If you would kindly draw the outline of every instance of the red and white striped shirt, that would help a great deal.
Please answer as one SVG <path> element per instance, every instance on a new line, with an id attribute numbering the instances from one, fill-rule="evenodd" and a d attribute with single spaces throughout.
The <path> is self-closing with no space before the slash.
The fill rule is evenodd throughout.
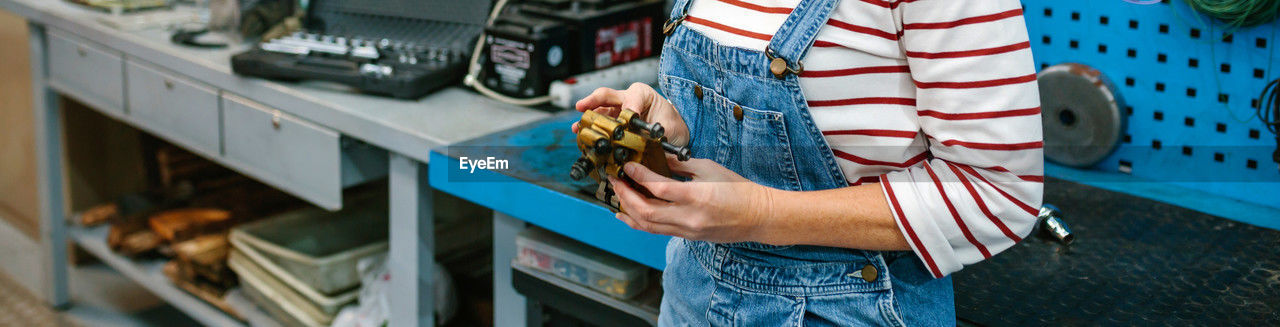
<path id="1" fill-rule="evenodd" d="M 804 61 L 800 83 L 816 125 L 824 132 L 850 185 L 880 182 L 899 226 L 915 253 L 935 277 L 944 276 L 1009 248 L 1032 230 L 1043 191 L 1043 146 L 1035 68 L 1020 4 L 1018 0 L 844 0 L 836 7 Z M 686 25 L 724 45 L 762 51 L 799 0 L 697 0 L 689 9 Z"/>

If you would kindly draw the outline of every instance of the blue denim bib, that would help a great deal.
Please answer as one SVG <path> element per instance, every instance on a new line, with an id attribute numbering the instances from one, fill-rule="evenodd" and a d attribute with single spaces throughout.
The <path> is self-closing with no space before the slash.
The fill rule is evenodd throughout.
<path id="1" fill-rule="evenodd" d="M 951 325 L 955 323 L 951 278 L 933 279 L 911 252 L 885 252 L 814 246 L 777 246 L 754 243 L 720 244 L 674 238 L 668 246 L 660 326 L 901 325 Z M 801 0 L 763 52 L 724 46 L 699 33 L 680 25 L 691 0 L 677 0 L 667 27 L 669 33 L 662 50 L 659 81 L 661 89 L 689 126 L 693 156 L 712 160 L 754 182 L 778 189 L 812 191 L 849 186 L 822 134 L 812 120 L 796 74 L 802 69 L 801 61 L 839 0 Z M 769 68 L 775 58 L 782 58 L 787 68 L 779 75 Z"/>

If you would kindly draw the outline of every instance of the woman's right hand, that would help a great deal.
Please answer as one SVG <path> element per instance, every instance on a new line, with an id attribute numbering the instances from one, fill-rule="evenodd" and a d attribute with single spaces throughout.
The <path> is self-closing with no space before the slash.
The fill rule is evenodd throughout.
<path id="1" fill-rule="evenodd" d="M 669 143 L 678 146 L 687 146 L 690 138 L 687 126 L 672 104 L 651 87 L 643 83 L 633 83 L 627 90 L 617 90 L 606 88 L 600 88 L 576 103 L 576 110 L 580 112 L 591 110 L 613 117 L 617 117 L 622 109 L 627 109 L 636 112 L 644 120 L 651 123 L 659 123 L 663 126 Z M 576 121 L 572 127 L 573 132 L 577 134 L 579 127 Z"/>

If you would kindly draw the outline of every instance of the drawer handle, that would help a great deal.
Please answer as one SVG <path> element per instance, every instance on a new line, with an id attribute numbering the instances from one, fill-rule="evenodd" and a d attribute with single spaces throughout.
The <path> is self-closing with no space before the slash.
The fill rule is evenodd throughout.
<path id="1" fill-rule="evenodd" d="M 280 129 L 281 114 L 279 110 L 274 110 L 273 113 L 272 120 L 271 118 L 272 127 L 277 130 Z"/>
<path id="2" fill-rule="evenodd" d="M 82 57 L 82 58 L 87 56 L 87 54 L 86 50 L 82 47 L 77 47 L 77 52 L 80 57 Z"/>
<path id="3" fill-rule="evenodd" d="M 174 85 L 172 81 L 168 80 L 164 80 L 163 83 L 166 89 L 169 90 L 173 90 Z"/>

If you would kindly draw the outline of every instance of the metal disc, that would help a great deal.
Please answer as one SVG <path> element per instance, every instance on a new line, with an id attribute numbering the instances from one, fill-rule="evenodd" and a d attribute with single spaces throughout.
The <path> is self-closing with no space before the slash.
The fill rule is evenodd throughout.
<path id="1" fill-rule="evenodd" d="M 1124 133 L 1125 124 L 1122 101 L 1114 91 L 1113 85 L 1097 70 L 1083 64 L 1067 63 L 1048 67 L 1038 74 L 1046 160 L 1071 167 L 1087 167 L 1096 164 L 1113 152 L 1120 143 Z"/>

